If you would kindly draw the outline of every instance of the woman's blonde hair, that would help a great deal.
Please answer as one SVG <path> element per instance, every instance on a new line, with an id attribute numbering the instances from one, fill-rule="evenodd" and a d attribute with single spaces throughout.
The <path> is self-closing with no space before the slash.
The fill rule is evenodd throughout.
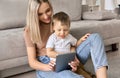
<path id="1" fill-rule="evenodd" d="M 51 9 L 52 9 L 52 8 L 48 0 L 29 0 L 28 6 L 27 15 L 26 23 L 29 29 L 31 39 L 33 43 L 42 42 L 40 30 L 40 25 L 38 15 L 38 10 L 40 6 L 42 3 L 42 2 L 46 2 L 50 5 Z"/>

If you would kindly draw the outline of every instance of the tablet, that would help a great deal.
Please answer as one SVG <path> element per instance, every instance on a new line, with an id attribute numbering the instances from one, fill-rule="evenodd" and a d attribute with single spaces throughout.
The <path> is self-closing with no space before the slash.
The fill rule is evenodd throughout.
<path id="1" fill-rule="evenodd" d="M 75 59 L 75 57 L 76 53 L 74 52 L 75 53 L 71 53 L 61 54 L 56 57 L 56 61 L 55 70 L 57 72 L 59 72 L 63 70 L 70 70 L 72 68 L 67 64 L 69 63 Z"/>

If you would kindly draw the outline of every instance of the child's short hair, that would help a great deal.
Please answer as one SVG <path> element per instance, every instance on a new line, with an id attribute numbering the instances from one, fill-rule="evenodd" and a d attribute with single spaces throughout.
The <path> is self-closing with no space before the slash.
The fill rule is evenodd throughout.
<path id="1" fill-rule="evenodd" d="M 54 21 L 57 20 L 55 21 L 60 21 L 62 25 L 65 25 L 70 27 L 70 19 L 68 15 L 69 14 L 67 14 L 64 12 L 59 12 L 53 15 L 53 20 L 52 25 L 54 25 Z"/>

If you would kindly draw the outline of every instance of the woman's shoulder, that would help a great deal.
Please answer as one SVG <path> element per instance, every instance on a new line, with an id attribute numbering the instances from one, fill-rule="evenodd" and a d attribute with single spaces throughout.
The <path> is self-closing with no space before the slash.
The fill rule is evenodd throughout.
<path id="1" fill-rule="evenodd" d="M 30 31 L 28 26 L 25 26 L 24 29 L 24 36 L 27 35 L 29 35 L 29 31 Z"/>
<path id="2" fill-rule="evenodd" d="M 24 29 L 24 36 L 25 38 L 29 36 L 29 30 L 28 26 L 25 26 Z"/>
<path id="3" fill-rule="evenodd" d="M 26 46 L 30 47 L 34 47 L 34 45 L 32 41 L 31 40 L 29 30 L 28 26 L 25 26 L 24 31 L 24 37 L 26 45 Z"/>

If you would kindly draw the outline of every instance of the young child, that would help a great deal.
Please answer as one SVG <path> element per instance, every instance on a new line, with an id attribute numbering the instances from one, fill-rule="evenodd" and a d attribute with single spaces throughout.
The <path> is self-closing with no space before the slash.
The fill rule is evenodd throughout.
<path id="1" fill-rule="evenodd" d="M 46 45 L 47 52 L 47 56 L 45 56 L 41 57 L 41 60 L 40 61 L 44 63 L 48 63 L 50 62 L 50 58 L 55 61 L 54 59 L 55 59 L 57 55 L 65 53 L 74 52 L 75 52 L 75 46 L 76 48 L 78 44 L 79 45 L 82 41 L 86 40 L 84 39 L 81 40 L 81 39 L 77 41 L 77 39 L 70 34 L 69 35 L 70 27 L 70 19 L 68 15 L 66 13 L 62 12 L 60 12 L 56 13 L 54 16 L 53 14 L 52 30 L 53 32 L 50 36 Z"/>
<path id="2" fill-rule="evenodd" d="M 50 57 L 55 58 L 58 54 L 69 53 L 67 52 L 72 52 L 71 49 L 72 46 L 75 47 L 77 42 L 77 39 L 70 34 L 69 35 L 70 27 L 70 18 L 69 17 L 66 13 L 62 12 L 58 12 L 60 13 L 55 13 L 57 14 L 53 15 L 53 19 L 52 26 L 53 34 L 50 36 L 46 45 L 47 51 L 47 55 Z"/>

